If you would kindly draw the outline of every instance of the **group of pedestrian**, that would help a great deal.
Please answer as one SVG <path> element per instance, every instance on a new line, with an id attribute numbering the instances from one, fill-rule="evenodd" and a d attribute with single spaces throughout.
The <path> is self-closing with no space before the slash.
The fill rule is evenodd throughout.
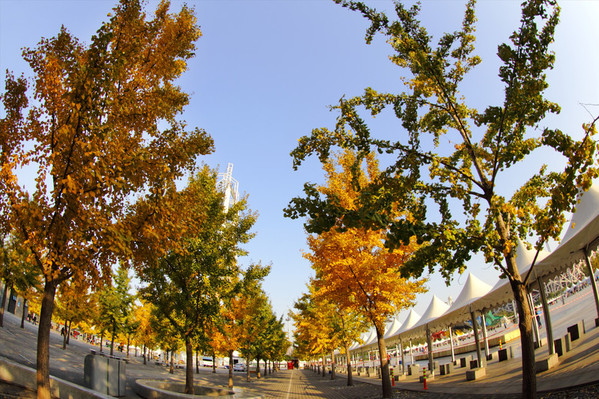
<path id="1" fill-rule="evenodd" d="M 28 312 L 27 317 L 27 321 L 33 323 L 35 326 L 37 323 L 37 316 L 36 314 L 32 312 Z"/>

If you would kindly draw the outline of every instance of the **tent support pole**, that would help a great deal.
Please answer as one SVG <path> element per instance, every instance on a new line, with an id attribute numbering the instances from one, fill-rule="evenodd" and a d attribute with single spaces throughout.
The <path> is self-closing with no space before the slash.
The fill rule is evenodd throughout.
<path id="1" fill-rule="evenodd" d="M 483 367 L 481 350 L 480 345 L 478 334 L 478 328 L 474 311 L 470 310 L 472 324 L 473 328 L 477 354 L 479 368 Z"/>
<path id="2" fill-rule="evenodd" d="M 455 355 L 453 339 L 452 327 L 450 325 L 449 329 L 450 345 L 451 351 L 451 355 L 452 363 L 455 364 Z"/>
<path id="3" fill-rule="evenodd" d="M 482 330 L 484 343 L 485 357 L 487 360 L 489 357 L 489 347 L 487 331 L 486 326 L 486 321 L 484 311 L 481 312 Z"/>
<path id="4" fill-rule="evenodd" d="M 540 347 L 541 346 L 539 329 L 539 325 L 536 316 L 536 311 L 534 302 L 531 291 L 530 293 L 529 291 L 527 296 L 531 310 L 532 324 L 535 341 L 536 342 L 538 347 Z"/>
<path id="5" fill-rule="evenodd" d="M 434 360 L 432 340 L 432 335 L 428 324 L 427 323 L 426 332 L 427 339 L 428 349 L 429 371 L 431 376 L 433 376 L 435 371 L 434 364 Z"/>
<path id="6" fill-rule="evenodd" d="M 405 374 L 406 372 L 405 366 L 404 349 L 403 342 L 400 337 L 401 356 L 402 361 L 402 365 L 401 370 L 402 370 L 402 374 Z"/>
<path id="7" fill-rule="evenodd" d="M 552 325 L 551 320 L 548 303 L 546 298 L 545 285 L 541 277 L 537 277 L 537 281 L 539 288 L 539 290 L 543 307 L 544 316 L 546 327 L 547 338 L 549 349 L 549 355 L 552 355 L 554 352 L 554 343 Z"/>

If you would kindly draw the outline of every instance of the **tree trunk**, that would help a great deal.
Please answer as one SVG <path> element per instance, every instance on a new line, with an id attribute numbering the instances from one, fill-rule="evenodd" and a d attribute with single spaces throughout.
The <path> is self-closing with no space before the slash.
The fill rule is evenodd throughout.
<path id="1" fill-rule="evenodd" d="M 213 363 L 212 368 L 212 373 L 216 373 L 216 359 L 215 354 L 213 349 L 212 354 Z"/>
<path id="2" fill-rule="evenodd" d="M 0 327 L 3 327 L 3 319 L 5 311 L 5 307 L 7 295 L 8 287 L 7 283 L 5 281 L 4 286 L 2 298 L 2 302 L 0 308 Z"/>
<path id="3" fill-rule="evenodd" d="M 471 318 L 473 329 L 474 336 L 475 340 L 477 357 L 478 361 L 478 368 L 482 367 L 482 356 L 480 347 L 480 343 L 478 333 L 478 327 L 475 314 L 471 309 Z"/>
<path id="4" fill-rule="evenodd" d="M 335 362 L 334 351 L 331 351 L 331 375 L 330 379 L 333 380 L 335 379 Z"/>
<path id="5" fill-rule="evenodd" d="M 196 374 L 199 374 L 199 349 L 196 349 Z"/>
<path id="6" fill-rule="evenodd" d="M 246 359 L 247 366 L 246 369 L 246 377 L 248 383 L 250 380 L 250 360 L 249 355 Z"/>
<path id="7" fill-rule="evenodd" d="M 146 354 L 147 348 L 144 343 L 143 348 L 143 364 L 146 365 L 147 363 L 147 358 Z"/>
<path id="8" fill-rule="evenodd" d="M 51 399 L 50 390 L 49 366 L 50 356 L 49 348 L 50 342 L 50 334 L 52 315 L 54 307 L 54 301 L 57 285 L 55 281 L 50 281 L 45 283 L 42 299 L 37 341 L 37 369 L 36 373 L 37 391 L 37 399 Z"/>
<path id="9" fill-rule="evenodd" d="M 228 388 L 233 388 L 233 350 L 230 350 L 229 353 L 229 371 L 228 384 Z"/>
<path id="10" fill-rule="evenodd" d="M 381 331 L 378 326 L 375 326 L 376 330 L 379 350 L 379 354 L 381 367 L 382 387 L 382 397 L 385 399 L 392 397 L 392 388 L 390 378 L 389 370 L 389 366 L 386 349 L 384 338 L 384 331 Z"/>
<path id="11" fill-rule="evenodd" d="M 515 257 L 515 251 L 512 250 L 505 258 L 508 277 L 517 307 L 519 318 L 519 328 L 521 337 L 522 359 L 522 397 L 525 399 L 537 399 L 537 392 L 536 369 L 534 348 L 532 332 L 532 313 L 527 298 L 527 290 L 518 269 Z M 508 242 L 510 237 L 509 231 L 500 213 L 496 219 L 496 226 L 500 237 L 504 242 Z"/>
<path id="12" fill-rule="evenodd" d="M 345 351 L 347 355 L 347 385 L 349 386 L 353 386 L 353 382 L 352 367 L 350 352 L 348 343 L 345 343 Z"/>
<path id="13" fill-rule="evenodd" d="M 63 340 L 62 349 L 65 350 L 66 350 L 67 340 L 67 334 L 68 336 L 67 329 L 67 322 L 65 322 L 62 330 L 63 332 L 62 337 L 63 335 Z"/>
<path id="14" fill-rule="evenodd" d="M 174 352 L 172 349 L 170 352 L 170 365 L 169 372 L 170 374 L 174 374 Z"/>
<path id="15" fill-rule="evenodd" d="M 259 379 L 261 378 L 260 369 L 260 358 L 258 357 L 256 358 L 257 362 L 256 371 L 256 375 L 257 379 Z"/>
<path id="16" fill-rule="evenodd" d="M 522 357 L 522 397 L 525 399 L 536 399 L 537 395 L 536 382 L 536 369 L 534 348 L 532 326 L 532 313 L 528 302 L 526 298 L 527 294 L 526 288 L 520 281 L 510 281 L 518 311 L 519 317 L 519 328 L 521 337 Z"/>
<path id="17" fill-rule="evenodd" d="M 126 357 L 129 358 L 129 353 L 130 341 L 130 337 L 131 336 L 127 335 L 126 353 Z M 192 354 L 193 356 L 193 353 Z"/>
<path id="18" fill-rule="evenodd" d="M 69 320 L 68 323 L 68 328 L 64 328 L 66 329 L 66 344 L 69 345 L 70 343 L 70 339 L 72 323 L 72 320 Z"/>
<path id="19" fill-rule="evenodd" d="M 113 322 L 112 326 L 111 337 L 110 355 L 113 356 L 114 345 L 114 341 L 116 329 L 116 322 Z"/>
<path id="20" fill-rule="evenodd" d="M 186 357 L 186 368 L 185 389 L 184 393 L 192 395 L 194 394 L 193 359 L 193 349 L 190 337 L 185 337 Z"/>
<path id="21" fill-rule="evenodd" d="M 23 303 L 22 316 L 21 321 L 20 328 L 24 329 L 24 325 L 27 309 L 28 300 L 25 297 Z"/>
<path id="22" fill-rule="evenodd" d="M 434 353 L 433 348 L 432 337 L 430 329 L 428 324 L 427 323 L 426 329 L 426 333 L 428 352 L 428 366 L 429 374 L 431 377 L 433 376 L 435 371 L 434 368 Z M 481 364 L 479 359 L 480 366 L 478 367 L 482 367 L 482 362 Z"/>
<path id="23" fill-rule="evenodd" d="M 104 331 L 102 331 L 101 334 L 100 339 L 101 337 L 100 342 L 100 352 L 104 351 L 103 350 L 103 345 Z"/>

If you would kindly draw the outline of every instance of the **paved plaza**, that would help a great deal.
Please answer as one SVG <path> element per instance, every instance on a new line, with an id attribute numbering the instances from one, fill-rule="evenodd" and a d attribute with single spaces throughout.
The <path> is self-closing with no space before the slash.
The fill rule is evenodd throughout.
<path id="1" fill-rule="evenodd" d="M 584 317 L 588 332 L 574 345 L 572 350 L 560 357 L 560 365 L 550 370 L 538 374 L 538 389 L 544 398 L 554 398 L 552 392 L 569 387 L 591 384 L 599 382 L 599 328 L 592 328 L 594 319 L 591 289 L 567 300 L 565 305 L 554 310 L 556 323 L 555 336 L 559 336 L 567 326 L 569 317 Z M 488 363 L 486 377 L 475 381 L 466 381 L 465 369 L 457 368 L 448 376 L 437 376 L 428 382 L 426 392 L 416 376 L 408 376 L 406 380 L 397 382 L 394 388 L 394 398 L 420 398 L 439 399 L 459 397 L 464 398 L 517 398 L 521 390 L 521 358 L 516 357 L 506 362 L 493 361 Z M 327 375 L 323 377 L 309 370 L 285 370 L 265 376 L 258 381 L 253 374 L 250 382 L 246 381 L 245 373 L 234 373 L 235 385 L 252 390 L 268 398 L 298 399 L 303 398 L 327 398 L 336 399 L 381 398 L 381 385 L 379 379 L 354 376 L 355 387 L 346 387 L 346 376 L 340 373 L 334 381 Z M 19 327 L 20 320 L 12 314 L 6 314 L 4 328 L 0 328 L 0 356 L 34 368 L 37 327 L 26 322 L 24 330 Z M 91 351 L 99 348 L 73 339 L 66 350 L 62 350 L 62 336 L 54 330 L 51 334 L 51 375 L 83 386 L 83 359 Z M 132 388 L 135 380 L 139 378 L 169 379 L 175 382 L 184 382 L 184 370 L 178 369 L 170 375 L 167 368 L 153 363 L 143 364 L 143 359 L 131 353 L 127 369 L 127 383 L 126 398 L 138 398 Z M 212 373 L 210 368 L 202 368 L 195 378 L 198 383 L 214 386 L 226 386 L 229 372 L 225 369 L 217 369 L 217 373 Z M 34 397 L 33 393 L 0 383 L 0 398 L 21 398 Z M 537 359 L 547 354 L 547 346 L 537 349 Z M 576 396 L 580 398 L 597 397 L 597 390 L 588 395 Z M 518 340 L 511 344 L 518 347 Z M 441 364 L 449 359 L 440 359 Z"/>

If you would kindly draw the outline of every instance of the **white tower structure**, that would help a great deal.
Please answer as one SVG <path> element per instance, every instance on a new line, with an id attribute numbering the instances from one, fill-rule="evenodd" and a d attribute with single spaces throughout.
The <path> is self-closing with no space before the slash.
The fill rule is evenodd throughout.
<path id="1" fill-rule="evenodd" d="M 238 193 L 239 184 L 237 180 L 232 177 L 233 169 L 233 164 L 228 162 L 227 171 L 223 173 L 219 173 L 218 176 L 217 189 L 225 194 L 224 204 L 225 212 L 229 210 L 230 206 L 234 205 L 239 199 L 239 191 Z"/>

